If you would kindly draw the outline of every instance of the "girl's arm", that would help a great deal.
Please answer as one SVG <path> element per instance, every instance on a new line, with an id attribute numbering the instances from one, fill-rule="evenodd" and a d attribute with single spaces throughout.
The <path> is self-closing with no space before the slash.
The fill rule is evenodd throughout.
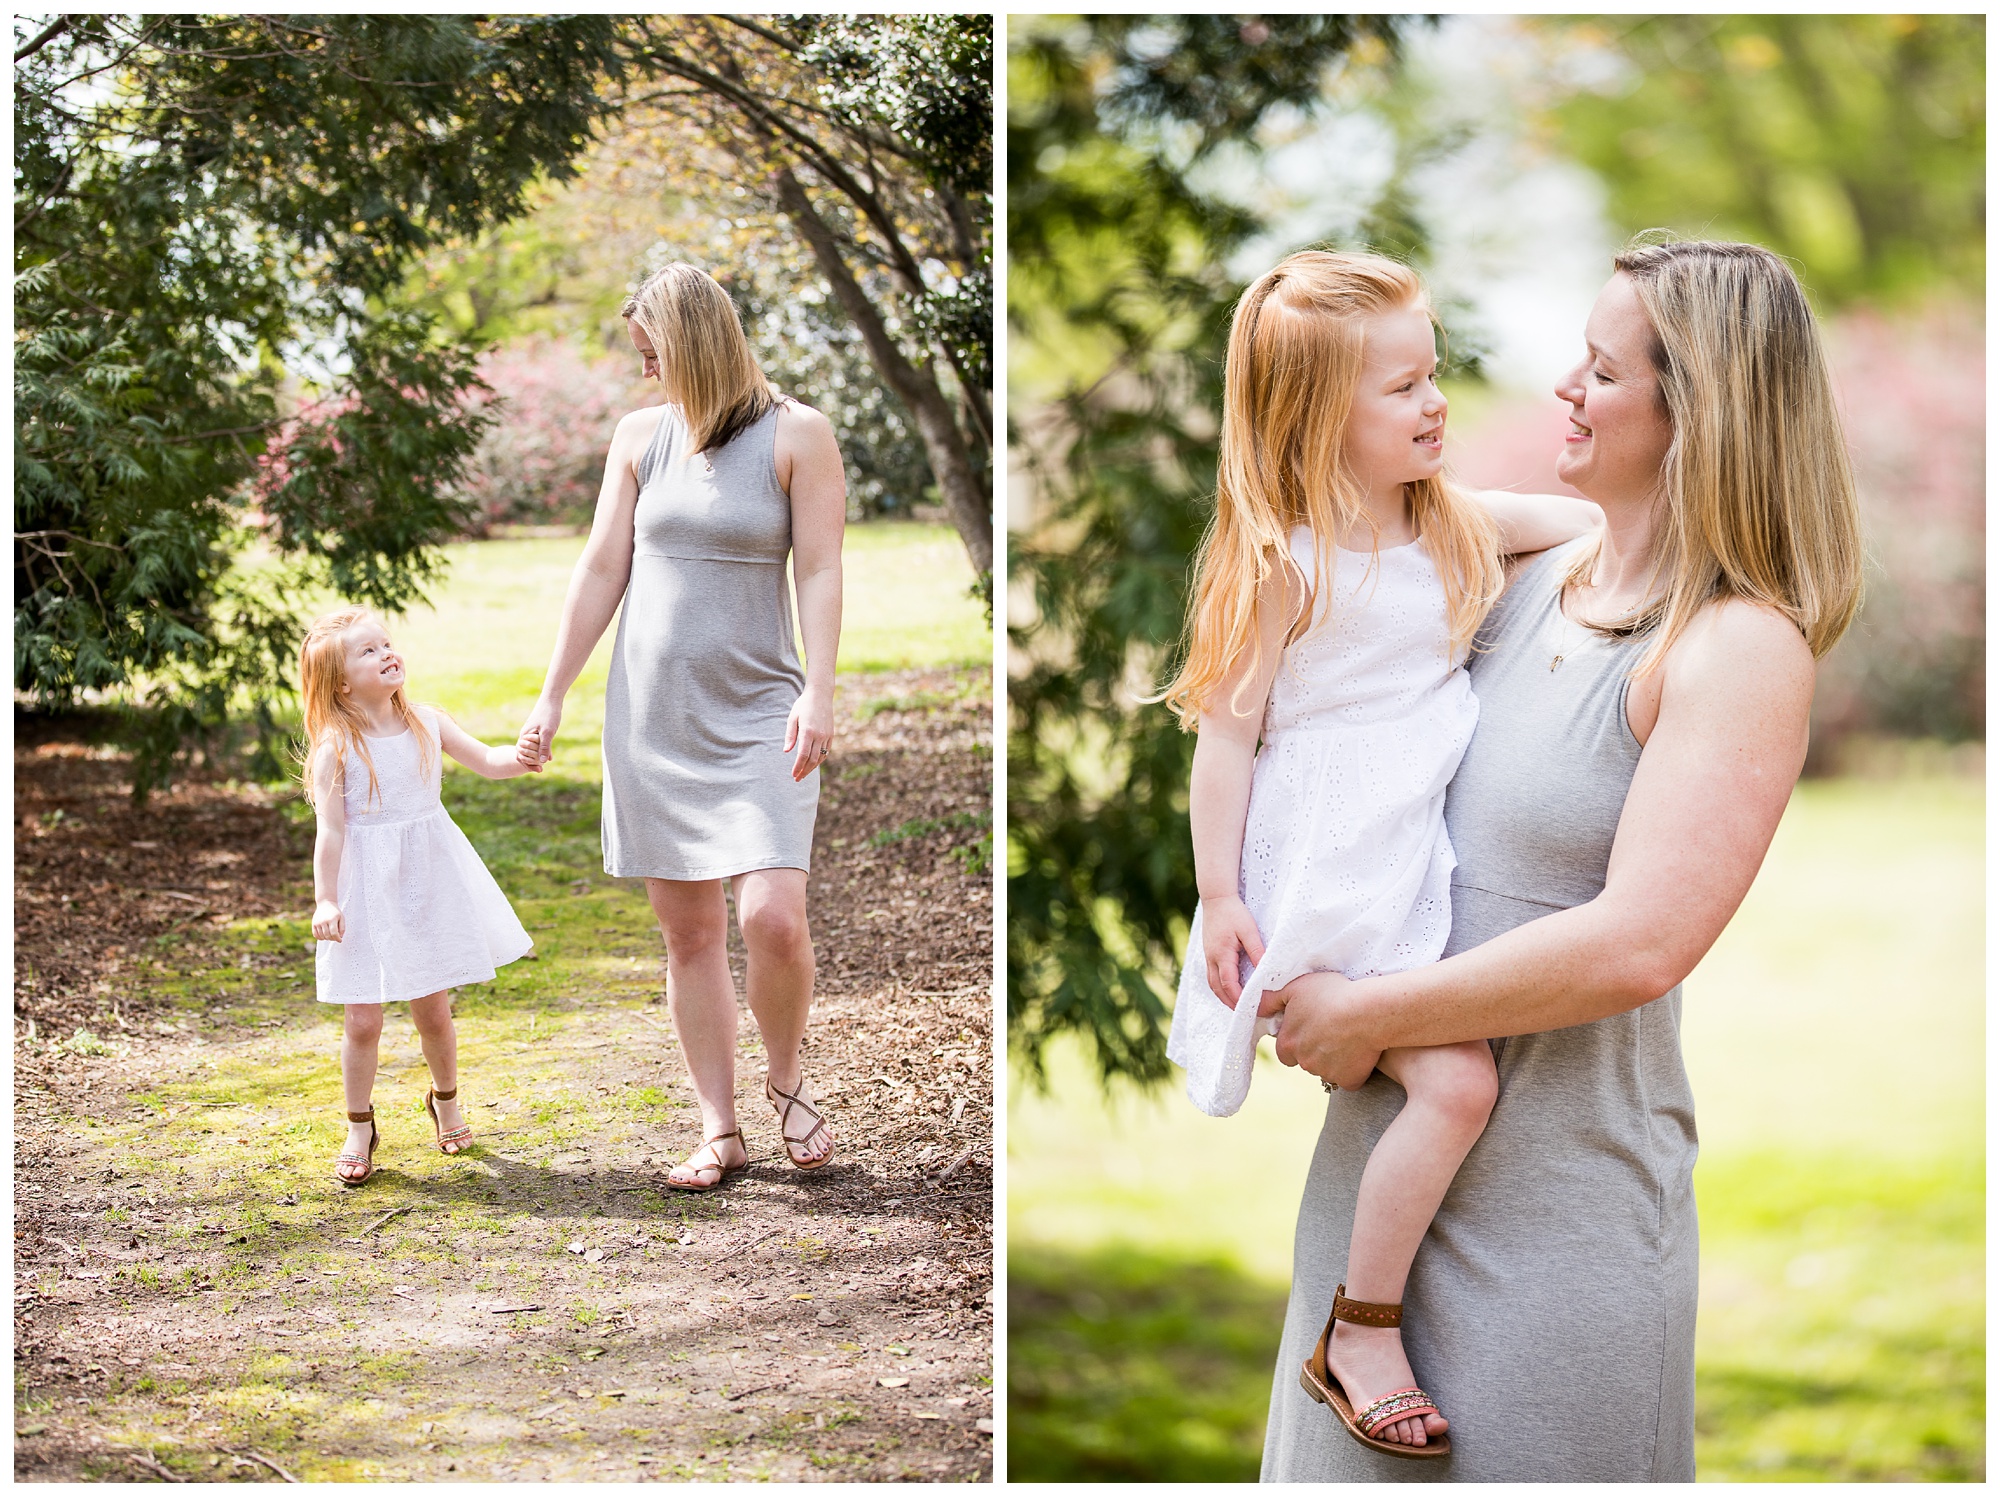
<path id="1" fill-rule="evenodd" d="M 487 779 L 503 779 L 541 770 L 541 762 L 523 763 L 515 746 L 493 748 L 469 734 L 440 711 L 437 720 L 441 747 L 446 754 Z"/>
<path id="2" fill-rule="evenodd" d="M 1739 601 L 1714 605 L 1683 635 L 1660 668 L 1658 709 L 1625 801 L 1602 893 L 1588 903 L 1539 918 L 1455 957 L 1404 973 L 1349 983 L 1335 975 L 1313 973 L 1286 988 L 1278 1056 L 1342 1086 L 1360 1086 L 1385 1048 L 1433 1045 L 1553 1030 L 1625 1012 L 1662 995 L 1685 978 L 1722 932 L 1754 880 L 1804 761 L 1815 664 L 1796 627 L 1774 610 Z"/>
<path id="3" fill-rule="evenodd" d="M 568 587 L 552 658 L 539 699 L 523 727 L 516 753 L 523 766 L 548 762 L 562 714 L 562 703 L 622 600 L 630 575 L 634 541 L 634 515 L 639 488 L 635 466 L 666 415 L 662 407 L 649 407 L 622 417 L 612 440 L 591 530 Z"/>
<path id="4" fill-rule="evenodd" d="M 774 457 L 780 481 L 790 498 L 794 581 L 799 622 L 806 652 L 806 688 L 789 716 L 783 748 L 796 751 L 792 772 L 797 781 L 817 768 L 832 740 L 834 679 L 843 599 L 841 555 L 846 509 L 844 469 L 831 424 L 821 412 L 788 400 L 779 409 Z"/>
<path id="5" fill-rule="evenodd" d="M 1295 579 L 1280 567 L 1261 589 L 1254 626 L 1258 646 L 1254 663 L 1248 651 L 1238 659 L 1200 715 L 1190 786 L 1190 821 L 1202 915 L 1206 974 L 1210 990 L 1232 1009 L 1242 992 L 1241 961 L 1260 962 L 1265 949 L 1254 919 L 1239 895 L 1241 859 L 1256 749 L 1268 699 L 1282 656 L 1286 627 L 1303 598 Z"/>
<path id="6" fill-rule="evenodd" d="M 345 837 L 345 810 L 340 755 L 331 743 L 322 743 L 315 751 L 308 771 L 312 775 L 317 826 L 313 863 L 315 906 L 311 929 L 315 939 L 339 942 L 344 938 L 344 916 L 338 904 L 338 884 Z"/>
<path id="7" fill-rule="evenodd" d="M 1553 495 L 1519 494 L 1497 490 L 1476 491 L 1473 497 L 1487 509 L 1499 527 L 1501 552 L 1509 555 L 1539 551 L 1571 541 L 1604 524 L 1604 515 L 1597 505 L 1584 499 Z"/>

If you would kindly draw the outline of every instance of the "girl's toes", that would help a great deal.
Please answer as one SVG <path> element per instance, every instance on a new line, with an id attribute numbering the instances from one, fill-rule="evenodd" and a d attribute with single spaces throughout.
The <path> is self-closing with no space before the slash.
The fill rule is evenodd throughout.
<path id="1" fill-rule="evenodd" d="M 1428 1437 L 1434 1439 L 1444 1434 L 1449 1429 L 1448 1421 L 1440 1415 L 1434 1414 L 1425 1414 L 1422 1418 L 1422 1425 Z"/>

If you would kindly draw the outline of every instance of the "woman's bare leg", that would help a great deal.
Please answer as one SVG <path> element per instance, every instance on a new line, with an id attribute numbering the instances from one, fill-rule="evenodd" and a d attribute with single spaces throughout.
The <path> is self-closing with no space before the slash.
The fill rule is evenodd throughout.
<path id="1" fill-rule="evenodd" d="M 738 1127 L 734 1106 L 734 1059 L 738 1022 L 734 987 L 726 954 L 727 913 L 721 880 L 679 881 L 647 878 L 648 897 L 660 926 L 667 952 L 669 1008 L 701 1112 L 703 1140 L 734 1132 Z M 713 1146 L 718 1162 L 734 1168 L 748 1159 L 739 1142 L 733 1138 Z M 670 1173 L 670 1178 L 703 1181 L 684 1164 Z"/>
<path id="2" fill-rule="evenodd" d="M 457 1092 L 457 1043 L 450 1003 L 450 990 L 441 990 L 410 1002 L 410 1016 L 417 1031 L 430 1074 L 432 1090 L 439 1092 Z M 449 1099 L 440 1098 L 434 1102 L 443 1132 L 450 1132 L 462 1126 L 461 1099 L 455 1096 Z"/>
<path id="3" fill-rule="evenodd" d="M 1377 1067 L 1406 1090 L 1407 1103 L 1380 1138 L 1364 1169 L 1356 1204 L 1346 1278 L 1347 1297 L 1377 1303 L 1400 1303 L 1415 1253 L 1460 1165 L 1486 1125 L 1497 1095 L 1497 1078 L 1490 1048 L 1482 1041 L 1455 1045 L 1386 1051 Z M 1403 1351 L 1400 1330 L 1335 1322 L 1327 1359 L 1357 1411 L 1371 1401 L 1416 1383 Z M 1449 1422 L 1435 1414 L 1400 1421 L 1378 1432 L 1376 1437 L 1417 1446 L 1446 1431 Z"/>
<path id="4" fill-rule="evenodd" d="M 807 874 L 800 869 L 774 868 L 742 874 L 735 881 L 737 912 L 747 954 L 746 997 L 764 1041 L 771 1085 L 811 1103 L 811 1091 L 801 1091 L 800 1052 L 811 1009 L 816 965 L 806 915 Z M 824 1157 L 834 1147 L 828 1130 L 813 1134 L 811 1119 L 802 1109 L 794 1108 L 785 1130 L 792 1155 L 807 1163 Z"/>

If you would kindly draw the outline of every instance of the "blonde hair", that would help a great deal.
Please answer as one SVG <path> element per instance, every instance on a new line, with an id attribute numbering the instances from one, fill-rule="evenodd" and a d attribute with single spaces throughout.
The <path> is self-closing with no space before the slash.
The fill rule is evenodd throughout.
<path id="1" fill-rule="evenodd" d="M 1776 608 L 1799 628 L 1816 658 L 1824 656 L 1845 632 L 1860 604 L 1862 556 L 1859 513 L 1847 448 L 1815 319 L 1797 278 L 1778 256 L 1759 246 L 1732 242 L 1672 241 L 1634 244 L 1613 260 L 1630 280 L 1655 333 L 1651 359 L 1674 434 L 1660 473 L 1661 513 L 1652 544 L 1656 595 L 1631 617 L 1592 627 L 1617 636 L 1655 635 L 1633 674 L 1651 671 L 1707 604 L 1729 596 Z M 1587 583 L 1598 556 L 1598 542 L 1585 546 L 1567 575 L 1567 584 Z"/>
<path id="2" fill-rule="evenodd" d="M 1365 360 L 1365 318 L 1408 308 L 1431 314 L 1422 280 L 1406 266 L 1373 254 L 1305 251 L 1290 256 L 1247 289 L 1234 311 L 1226 358 L 1216 513 L 1196 553 L 1182 664 L 1162 696 L 1187 730 L 1196 727 L 1213 694 L 1247 648 L 1254 676 L 1261 666 L 1255 616 L 1260 590 L 1278 568 L 1305 589 L 1305 604 L 1284 635 L 1288 645 L 1314 624 L 1319 598 L 1329 598 L 1336 535 L 1371 521 L 1360 485 L 1343 462 L 1343 443 Z M 1445 588 L 1453 649 L 1466 649 L 1504 584 L 1495 523 L 1482 507 L 1442 474 L 1404 485 L 1416 528 Z M 1289 534 L 1302 523 L 1317 539 L 1316 577 L 1307 580 L 1289 550 Z"/>
<path id="3" fill-rule="evenodd" d="M 639 324 L 655 348 L 666 397 L 681 408 L 697 452 L 721 448 L 768 412 L 777 400 L 750 347 L 734 305 L 716 280 L 693 265 L 674 261 L 651 274 L 621 308 L 621 316 Z"/>
<path id="4" fill-rule="evenodd" d="M 364 732 L 365 722 L 351 698 L 341 691 L 345 683 L 344 636 L 358 621 L 375 616 L 368 608 L 349 605 L 322 615 L 311 623 L 300 648 L 299 667 L 306 741 L 301 760 L 301 779 L 307 804 L 316 804 L 311 763 L 322 746 L 330 744 L 343 761 L 351 749 L 368 769 L 370 803 L 378 797 L 379 786 Z M 391 704 L 415 736 L 424 773 L 428 775 L 436 745 L 401 687 L 392 692 Z"/>

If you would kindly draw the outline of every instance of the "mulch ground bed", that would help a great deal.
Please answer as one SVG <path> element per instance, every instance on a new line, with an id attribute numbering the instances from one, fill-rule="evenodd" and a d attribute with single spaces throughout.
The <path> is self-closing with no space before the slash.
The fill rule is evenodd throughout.
<path id="1" fill-rule="evenodd" d="M 408 1022 L 391 1008 L 376 1096 L 384 1137 L 376 1179 L 346 1191 L 329 1174 L 340 1139 L 336 1011 L 311 1001 L 309 826 L 286 795 L 208 770 L 133 808 L 124 757 L 78 724 L 16 718 L 16 1478 L 21 1480 L 984 1480 L 991 1476 L 992 1140 L 990 706 L 980 671 L 843 678 L 837 756 L 824 775 L 810 907 L 821 976 L 805 1062 L 840 1142 L 825 1170 L 794 1171 L 778 1151 L 753 1024 L 744 1022 L 738 1099 L 754 1165 L 707 1196 L 664 1191 L 663 1172 L 697 1143 L 699 1126 L 661 995 L 664 967 L 640 890 L 589 866 L 595 788 L 579 783 L 447 784 L 447 799 L 537 937 L 537 954 L 458 998 L 462 1086 L 478 1141 L 466 1155 L 444 1159 L 419 1108 L 425 1074 Z M 507 816 L 547 817 L 547 832 L 505 828 Z"/>

